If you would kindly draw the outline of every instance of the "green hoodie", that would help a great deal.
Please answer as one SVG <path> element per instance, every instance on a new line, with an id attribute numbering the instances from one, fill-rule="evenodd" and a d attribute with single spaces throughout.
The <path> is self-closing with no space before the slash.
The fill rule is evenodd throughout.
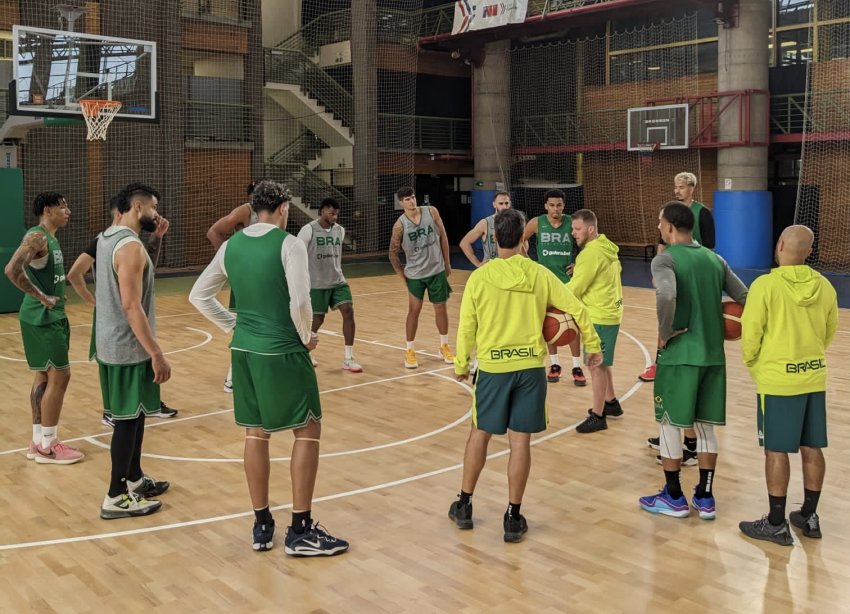
<path id="1" fill-rule="evenodd" d="M 588 353 L 601 352 L 601 343 L 584 306 L 553 273 L 538 263 L 519 255 L 515 255 L 507 259 L 494 259 L 471 274 L 464 289 L 457 338 L 455 368 L 457 374 L 468 373 L 471 353 L 475 348 L 481 371 L 493 373 L 505 373 L 544 366 L 546 346 L 542 336 L 543 322 L 547 306 L 553 306 L 572 315 L 580 331 Z"/>
<path id="2" fill-rule="evenodd" d="M 616 325 L 621 323 L 623 312 L 623 297 L 621 279 L 622 268 L 618 258 L 619 247 L 601 233 L 597 238 L 589 241 L 583 246 L 576 259 L 571 281 L 567 284 L 567 288 L 586 305 L 593 323 L 604 325 Z"/>
<path id="3" fill-rule="evenodd" d="M 824 277 L 806 265 L 779 267 L 755 280 L 751 286 L 742 318 L 743 359 L 755 381 L 758 393 L 782 396 L 790 396 L 826 390 L 826 363 L 825 350 L 832 340 L 838 325 L 838 311 L 836 291 Z"/>

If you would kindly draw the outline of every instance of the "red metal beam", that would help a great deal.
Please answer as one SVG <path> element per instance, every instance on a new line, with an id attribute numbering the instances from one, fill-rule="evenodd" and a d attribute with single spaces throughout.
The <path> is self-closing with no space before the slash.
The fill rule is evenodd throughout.
<path id="1" fill-rule="evenodd" d="M 805 135 L 805 140 L 803 133 L 778 134 L 771 134 L 771 143 L 802 143 L 804 140 L 810 142 L 850 141 L 850 131 L 839 131 L 837 132 L 827 132 L 809 133 Z"/>
<path id="2" fill-rule="evenodd" d="M 606 151 L 627 151 L 627 142 L 620 142 L 618 143 L 606 143 L 584 144 L 562 145 L 536 146 L 522 146 L 514 147 L 512 151 L 516 155 L 556 154 L 573 153 L 580 153 Z"/>

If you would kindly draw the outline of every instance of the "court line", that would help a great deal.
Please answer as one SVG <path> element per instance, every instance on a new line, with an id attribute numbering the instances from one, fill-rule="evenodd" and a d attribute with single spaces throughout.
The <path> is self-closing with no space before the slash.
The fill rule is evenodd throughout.
<path id="1" fill-rule="evenodd" d="M 178 522 L 164 525 L 89 535 L 21 543 L 0 545 L 0 551 L 17 550 L 31 548 L 101 540 L 163 531 L 172 529 L 209 524 L 222 521 L 242 518 L 253 517 L 253 511 L 224 515 Z M 450 466 L 380 484 L 314 498 L 313 503 L 330 501 L 391 488 L 451 472 L 463 468 L 463 462 Z M 582 420 L 559 430 L 531 441 L 531 447 L 553 439 L 573 430 L 585 420 Z M 638 381 L 620 398 L 626 402 L 644 383 Z M 511 452 L 509 448 L 504 450 L 486 455 L 488 460 L 507 455 Z M 631 335 L 622 331 L 640 347 L 646 357 L 650 353 L 641 342 Z M 273 512 L 292 508 L 292 503 L 270 507 Z"/>

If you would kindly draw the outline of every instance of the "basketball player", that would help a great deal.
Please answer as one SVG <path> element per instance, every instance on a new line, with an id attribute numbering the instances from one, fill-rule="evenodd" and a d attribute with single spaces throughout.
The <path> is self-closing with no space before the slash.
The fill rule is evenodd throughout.
<path id="1" fill-rule="evenodd" d="M 406 324 L 406 349 L 404 367 L 410 369 L 418 367 L 414 343 L 426 289 L 430 301 L 434 306 L 436 325 L 440 338 L 439 354 L 445 363 L 454 364 L 454 356 L 448 343 L 448 316 L 446 303 L 452 290 L 448 282 L 451 271 L 448 242 L 444 226 L 437 208 L 430 206 L 418 207 L 414 188 L 402 187 L 395 194 L 405 211 L 393 226 L 389 250 L 389 259 L 395 271 L 404 281 L 408 290 L 409 303 Z M 404 251 L 407 263 L 402 267 L 399 256 L 400 249 Z"/>
<path id="2" fill-rule="evenodd" d="M 298 235 L 307 247 L 309 271 L 311 288 L 310 293 L 313 312 L 312 332 L 317 333 L 324 321 L 328 308 L 340 311 L 343 320 L 344 352 L 343 370 L 355 373 L 362 373 L 362 367 L 354 360 L 353 347 L 355 336 L 355 322 L 351 291 L 343 274 L 341 266 L 342 247 L 345 235 L 345 229 L 337 223 L 339 203 L 334 198 L 326 198 L 320 203 L 318 219 L 302 227 Z"/>
<path id="3" fill-rule="evenodd" d="M 155 267 L 139 238 L 140 231 L 156 232 L 157 207 L 161 196 L 156 190 L 140 183 L 133 183 L 124 188 L 116 201 L 118 216 L 114 224 L 102 232 L 97 244 L 96 260 L 103 264 L 95 268 L 96 330 L 96 351 L 104 409 L 113 416 L 114 428 L 110 449 L 112 465 L 109 488 L 101 507 L 101 519 L 113 519 L 147 515 L 159 510 L 162 502 L 147 498 L 160 495 L 168 489 L 170 483 L 155 480 L 143 473 L 140 463 L 145 426 L 145 416 L 157 413 L 161 405 L 160 386 L 171 378 L 171 368 L 156 340 L 154 284 Z"/>
<path id="4" fill-rule="evenodd" d="M 546 192 L 544 196 L 544 205 L 546 213 L 531 219 L 525 229 L 523 240 L 528 241 L 532 236 L 537 235 L 537 261 L 555 274 L 562 283 L 569 282 L 576 249 L 569 224 L 564 225 L 565 194 L 560 190 L 553 189 Z M 572 356 L 572 377 L 575 386 L 586 386 L 586 378 L 581 367 L 580 348 L 582 343 L 579 336 L 570 345 Z M 562 369 L 560 364 L 556 346 L 549 345 L 548 350 L 550 367 L 547 377 L 549 382 L 555 383 L 560 380 Z"/>
<path id="5" fill-rule="evenodd" d="M 95 308 L 95 298 L 88 289 L 85 280 L 85 276 L 94 265 L 96 258 L 98 235 L 85 247 L 68 272 L 67 279 L 75 291 L 82 299 Z M 156 215 L 156 230 L 150 234 L 147 250 L 152 262 L 157 265 L 162 238 L 167 231 L 170 224 L 166 218 Z M 178 410 L 168 407 L 165 402 L 161 402 L 159 411 L 152 417 L 167 418 L 173 418 L 177 416 Z M 93 360 L 96 354 L 95 349 L 96 338 L 95 327 L 93 322 L 89 355 L 89 359 Z M 117 208 L 118 197 L 111 199 L 110 210 L 114 224 L 119 216 Z M 102 422 L 105 426 L 114 427 L 114 422 L 111 415 L 105 412 L 102 416 Z M 93 312 L 93 321 L 96 316 Z"/>
<path id="6" fill-rule="evenodd" d="M 511 450 L 508 466 L 509 503 L 503 519 L 504 542 L 519 542 L 529 526 L 520 509 L 530 469 L 530 435 L 547 429 L 546 395 L 547 389 L 543 342 L 541 332 L 547 306 L 552 305 L 572 315 L 584 336 L 588 352 L 587 363 L 594 367 L 601 363 L 600 343 L 584 305 L 546 268 L 524 257 L 523 242 L 524 215 L 519 211 L 508 209 L 495 215 L 495 234 L 498 258 L 471 274 L 465 288 L 461 306 L 455 372 L 458 382 L 469 378 L 471 353 L 476 350 L 479 364 L 474 386 L 472 428 L 465 448 L 462 484 L 459 499 L 451 504 L 448 514 L 460 529 L 473 529 L 471 497 L 486 460 L 488 444 L 492 435 L 507 433 Z"/>
<path id="7" fill-rule="evenodd" d="M 85 454 L 58 439 L 58 425 L 64 398 L 70 378 L 69 348 L 70 328 L 65 312 L 65 272 L 61 247 L 55 235 L 70 220 L 70 209 L 64 196 L 53 191 L 37 194 L 32 211 L 38 219 L 38 225 L 28 230 L 5 268 L 5 274 L 13 284 L 25 293 L 19 312 L 19 320 L 27 364 L 35 373 L 30 399 L 32 414 L 32 437 L 27 449 L 27 458 L 43 464 L 73 464 L 83 459 Z"/>
<path id="8" fill-rule="evenodd" d="M 603 234 L 599 234 L 597 216 L 589 209 L 581 209 L 571 216 L 572 235 L 581 251 L 576 259 L 571 279 L 566 286 L 586 307 L 594 327 L 602 342 L 603 363 L 591 368 L 593 395 L 593 406 L 588 412 L 588 417 L 575 429 L 579 433 L 589 433 L 607 429 L 607 417 L 620 418 L 624 413 L 614 391 L 612 368 L 616 343 L 623 312 L 623 299 L 621 279 L 622 268 L 618 258 L 619 248 Z"/>
<path id="9" fill-rule="evenodd" d="M 511 198 L 509 193 L 504 191 L 497 191 L 492 202 L 495 213 L 480 220 L 460 241 L 460 248 L 475 268 L 479 268 L 489 260 L 498 257 L 495 243 L 494 230 L 494 219 L 496 214 L 507 209 L 511 208 Z M 483 260 L 478 260 L 473 247 L 473 243 L 481 239 L 483 248 Z"/>
<path id="10" fill-rule="evenodd" d="M 784 229 L 774 253 L 779 267 L 753 281 L 742 318 L 743 358 L 757 387 L 757 421 L 759 442 L 765 449 L 765 468 L 770 512 L 760 520 L 740 523 L 740 529 L 746 536 L 792 546 L 793 541 L 785 515 L 790 469 L 788 453 L 801 452 L 804 484 L 804 501 L 801 509 L 790 512 L 790 522 L 809 538 L 822 538 L 817 508 L 825 474 L 825 462 L 822 450 L 827 444 L 825 388 L 827 375 L 825 350 L 831 342 L 838 326 L 837 292 L 825 278 L 804 263 L 812 250 L 814 235 L 806 226 L 795 225 Z"/>
<path id="11" fill-rule="evenodd" d="M 714 426 L 725 424 L 726 383 L 723 317 L 721 303 L 723 290 L 739 304 L 746 302 L 747 289 L 722 258 L 693 240 L 694 216 L 690 208 L 674 200 L 664 206 L 659 215 L 659 228 L 667 248 L 652 260 L 652 272 L 656 290 L 657 314 L 661 344 L 654 390 L 656 420 L 660 423 L 661 454 L 666 483 L 659 494 L 639 498 L 640 506 L 647 511 L 677 517 L 689 516 L 689 506 L 680 483 L 680 470 L 682 457 L 681 428 L 696 428 L 700 478 L 691 502 L 702 519 L 715 519 L 715 501 L 712 490 L 718 447 Z"/>
<path id="12" fill-rule="evenodd" d="M 206 237 L 217 251 L 227 238 L 237 231 L 256 223 L 257 217 L 249 202 L 245 202 L 232 210 L 229 214 L 216 221 L 209 229 Z M 225 393 L 232 393 L 232 368 L 229 366 L 227 375 L 223 387 Z M 229 306 L 231 310 L 236 310 L 236 299 L 231 287 Z M 257 182 L 250 182 L 246 189 L 249 200 Z"/>
<path id="13" fill-rule="evenodd" d="M 259 182 L 251 196 L 251 205 L 258 218 L 258 222 L 235 234 L 223 244 L 191 290 L 190 301 L 202 314 L 225 331 L 233 331 L 231 350 L 234 384 L 234 408 L 236 424 L 245 428 L 244 466 L 255 516 L 252 545 L 257 552 L 272 549 L 275 526 L 269 507 L 269 442 L 272 432 L 292 429 L 294 436 L 290 467 L 293 502 L 292 520 L 285 539 L 285 553 L 296 556 L 338 555 L 348 549 L 348 542 L 330 535 L 311 518 L 312 499 L 318 466 L 322 415 L 316 374 L 309 357 L 309 351 L 317 346 L 318 336 L 311 332 L 312 315 L 307 250 L 302 242 L 284 230 L 288 218 L 290 194 L 283 184 L 265 180 Z M 239 310 L 235 316 L 218 301 L 217 294 L 228 279 L 239 300 Z"/>

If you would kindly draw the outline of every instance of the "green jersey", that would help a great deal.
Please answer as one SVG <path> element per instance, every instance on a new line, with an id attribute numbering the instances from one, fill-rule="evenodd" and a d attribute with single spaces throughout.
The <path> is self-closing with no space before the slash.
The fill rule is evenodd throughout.
<path id="1" fill-rule="evenodd" d="M 537 217 L 538 224 L 537 239 L 537 257 L 539 263 L 554 273 L 562 283 L 570 282 L 571 277 L 566 271 L 567 267 L 575 261 L 575 246 L 571 231 L 571 224 L 566 221 L 571 218 L 567 217 L 562 218 L 562 224 L 558 227 L 554 227 L 550 222 L 546 214 Z"/>
<path id="2" fill-rule="evenodd" d="M 694 225 L 692 234 L 695 241 L 696 241 L 701 245 L 703 245 L 703 241 L 700 229 L 700 213 L 705 207 L 703 204 L 697 201 L 692 201 L 690 208 L 694 216 Z"/>
<path id="3" fill-rule="evenodd" d="M 60 245 L 57 239 L 41 226 L 36 226 L 27 230 L 27 234 L 38 232 L 44 234 L 47 239 L 47 255 L 32 261 L 26 268 L 26 274 L 32 284 L 48 296 L 55 296 L 59 299 L 53 309 L 47 309 L 36 299 L 28 294 L 24 295 L 19 314 L 19 320 L 26 323 L 39 326 L 48 324 L 66 319 L 65 307 L 65 273 L 63 257 Z"/>

